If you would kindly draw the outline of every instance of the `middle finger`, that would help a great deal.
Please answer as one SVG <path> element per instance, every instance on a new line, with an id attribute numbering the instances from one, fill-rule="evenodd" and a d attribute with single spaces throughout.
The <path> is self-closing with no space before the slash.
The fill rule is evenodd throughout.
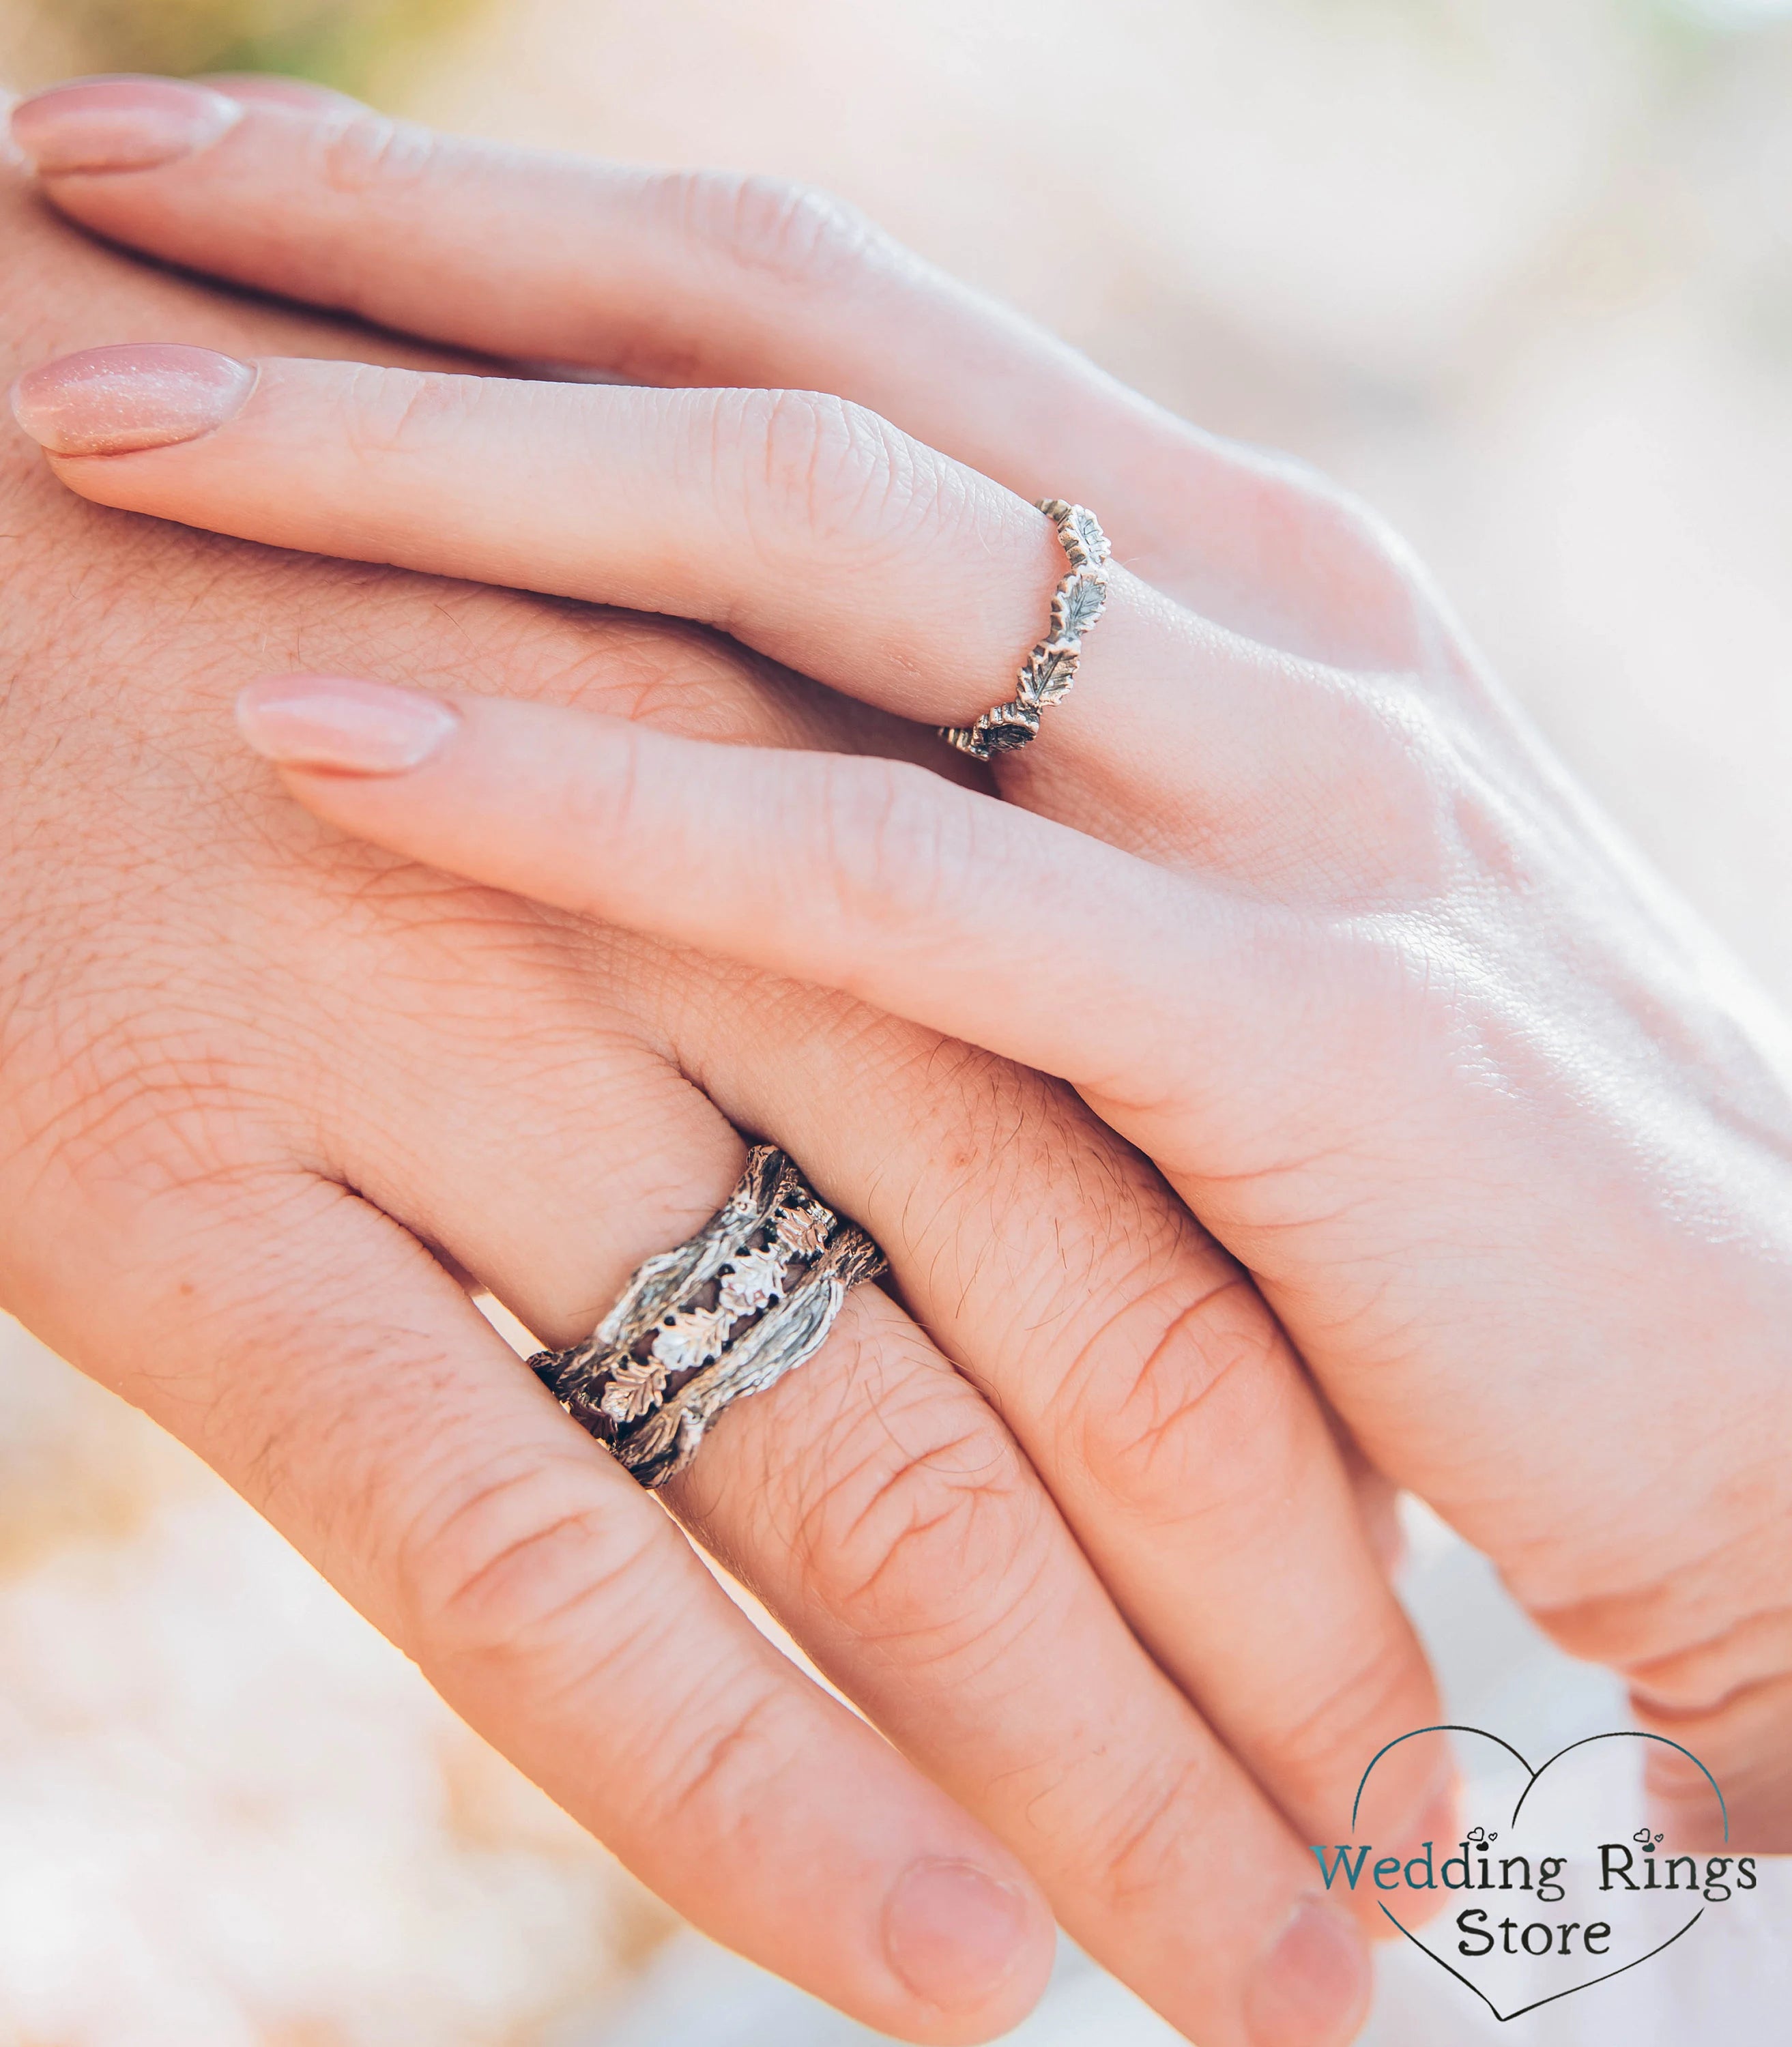
<path id="1" fill-rule="evenodd" d="M 1189 1215 L 1147 1159 L 1115 1137 L 1068 1087 L 923 1029 L 804 987 L 717 968 L 715 998 L 691 1007 L 675 1033 L 679 1064 L 741 1127 L 770 1132 L 884 1244 L 905 1304 L 1011 1429 L 1123 1614 L 1151 1653 L 1309 1840 L 1336 1827 L 1367 1759 L 1388 1740 L 1437 1720 L 1438 1702 L 1422 1654 L 1380 1563 L 1332 1429 L 1287 1339 L 1248 1279 Z M 1449 1773 L 1423 1743 L 1409 1743 L 1376 1797 L 1383 1836 L 1415 1840 L 1448 1824 Z M 733 1021 L 741 1015 L 803 1054 L 800 1064 L 760 1057 Z"/>
<path id="2" fill-rule="evenodd" d="M 991 1407 L 897 1305 L 870 1287 L 853 1294 L 822 1353 L 765 1394 L 729 1408 L 667 1500 L 896 1745 L 1012 1848 L 1041 1882 L 1060 1921 L 1101 1960 L 1194 2037 L 1244 2047 L 1253 1977 L 1267 1969 L 1286 1997 L 1350 2005 L 1361 1990 L 1357 1938 L 1336 1904 L 1312 1905 L 1318 1872 L 1285 1819 L 1130 1631 L 1021 1449 Z M 393 1118 L 374 1147 L 358 1142 L 361 1117 L 338 1140 L 336 1169 L 557 1342 L 585 1336 L 637 1256 L 670 1246 L 722 1203 L 742 1163 L 741 1143 L 695 1087 L 668 1071 L 652 1113 L 617 1124 L 601 1051 L 584 1058 L 513 1030 L 501 1062 L 455 1076 L 454 1047 L 437 1043 L 430 1101 Z M 536 1126 L 513 1171 L 506 1105 L 552 1096 L 563 1143 Z M 637 1229 L 636 1243 L 594 1254 L 590 1187 L 602 1182 L 604 1209 Z M 1290 2040 L 1329 2042 L 1342 2035 L 1308 2014 Z M 748 1060 L 775 1060 L 780 1034 L 755 1044 L 739 1012 Z M 528 1269 L 506 1267 L 499 1246 L 529 1242 Z M 377 1087 L 377 1052 L 356 1058 Z M 1291 1925 L 1291 1952 L 1268 1959 Z"/>

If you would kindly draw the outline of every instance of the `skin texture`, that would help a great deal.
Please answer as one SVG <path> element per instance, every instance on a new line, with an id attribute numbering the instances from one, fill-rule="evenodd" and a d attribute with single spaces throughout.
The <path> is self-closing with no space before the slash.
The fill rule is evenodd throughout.
<path id="1" fill-rule="evenodd" d="M 974 2040 L 1014 2023 L 1043 1980 L 1052 1910 L 1094 1952 L 1207 2047 L 1304 2047 L 1348 2037 L 1367 1995 L 1360 1939 L 1335 1908 L 1314 1912 L 1309 1840 L 1334 1835 L 1366 1755 L 1437 1708 L 1360 1510 L 1379 1498 L 1255 1290 L 1139 1156 L 1063 1085 L 846 996 L 534 905 L 362 844 L 303 814 L 235 735 L 230 706 L 246 673 L 354 664 L 390 682 L 513 693 L 718 742 L 937 758 L 925 731 L 845 701 L 702 629 L 211 536 L 90 504 L 60 486 L 22 434 L 0 453 L 6 919 L 0 971 L 0 1299 L 54 1345 L 193 1445 L 416 1660 L 455 1706 L 699 1924 L 881 2029 L 923 2041 Z M 557 1410 L 470 1306 L 455 1274 L 486 1284 L 549 1343 L 586 1334 L 634 1264 L 700 1224 L 738 1173 L 743 1130 L 782 1143 L 891 1255 L 892 1289 L 860 1289 L 815 1363 L 727 1418 L 669 1503 L 891 1739 L 887 1746 L 749 1629 L 664 1515 Z M 136 336 L 246 356 L 429 361 L 405 344 L 206 291 L 75 236 L 13 177 L 0 187 L 8 371 Z M 1448 1833 L 1447 1777 L 1421 1744 L 1373 1824 L 1389 1842 Z"/>
<path id="2" fill-rule="evenodd" d="M 960 722 L 1001 695 L 1055 570 L 1048 533 L 1021 499 L 1049 489 L 1096 505 L 1125 565 L 1074 696 L 988 794 L 889 763 L 679 745 L 616 722 L 463 702 L 454 737 L 412 772 L 373 776 L 294 680 L 249 698 L 250 729 L 312 811 L 349 832 L 540 900 L 838 989 L 1070 1082 L 1248 1267 L 1358 1442 L 1494 1557 L 1516 1594 L 1559 1642 L 1625 1674 L 1641 1721 L 1696 1750 L 1725 1786 L 1734 1846 L 1792 1847 L 1786 1339 L 1792 1311 L 1792 1120 L 1785 1026 L 1547 759 L 1400 548 L 1360 511 L 1299 471 L 1202 439 L 954 290 L 823 200 L 784 194 L 778 257 L 731 267 L 718 256 L 710 188 L 439 143 L 368 119 L 319 137 L 297 119 L 243 124 L 183 163 L 135 178 L 60 180 L 58 203 L 108 231 L 223 270 L 465 344 L 593 362 L 673 383 L 798 387 L 775 399 L 723 390 L 664 395 L 362 377 L 269 362 L 240 412 L 184 447 L 63 461 L 60 474 L 90 497 L 268 540 L 685 613 L 904 716 Z M 1679 1844 L 1717 1844 L 1704 1779 L 1660 1751 L 1651 1778 Z M 363 167 L 352 211 L 316 174 L 319 149 Z"/>

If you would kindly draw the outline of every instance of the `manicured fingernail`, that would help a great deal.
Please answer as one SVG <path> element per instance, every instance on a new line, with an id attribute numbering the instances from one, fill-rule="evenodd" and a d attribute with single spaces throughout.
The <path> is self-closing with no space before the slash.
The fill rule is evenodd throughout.
<path id="1" fill-rule="evenodd" d="M 242 108 L 223 94 L 198 85 L 157 77 L 134 76 L 81 80 L 52 87 L 23 101 L 12 112 L 13 141 L 41 176 L 122 172 L 155 168 L 193 154 L 219 140 L 242 118 Z"/>
<path id="2" fill-rule="evenodd" d="M 373 776 L 399 774 L 418 767 L 435 753 L 461 724 L 459 712 L 445 700 L 424 693 L 352 678 L 315 675 L 267 678 L 244 689 L 235 706 L 239 729 L 254 750 L 280 764 Z"/>
<path id="3" fill-rule="evenodd" d="M 49 452 L 60 456 L 110 455 L 176 444 L 199 438 L 235 417 L 254 389 L 258 373 L 254 366 L 211 350 L 171 344 L 106 346 L 68 355 L 25 373 L 12 388 L 12 407 L 19 424 Z"/>
<path id="4" fill-rule="evenodd" d="M 1252 2047 L 1344 2047 L 1366 2011 L 1372 1974 L 1366 1944 L 1353 1921 L 1337 1908 L 1311 1897 L 1302 1901 L 1261 1968 L 1247 1998 L 1245 2017 Z"/>
<path id="5" fill-rule="evenodd" d="M 893 1969 L 919 1997 L 942 2010 L 954 2011 L 975 2007 L 987 2000 L 1008 1977 L 1030 1941 L 1028 1901 L 1017 1891 L 967 1862 L 931 1860 L 913 1865 L 900 1880 L 885 1906 L 885 1949 Z"/>

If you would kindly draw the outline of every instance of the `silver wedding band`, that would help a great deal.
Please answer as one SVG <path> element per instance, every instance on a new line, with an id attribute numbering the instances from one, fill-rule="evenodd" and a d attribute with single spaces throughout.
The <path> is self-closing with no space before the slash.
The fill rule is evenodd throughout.
<path id="1" fill-rule="evenodd" d="M 850 1288 L 885 1271 L 884 1255 L 868 1233 L 826 1205 L 788 1156 L 769 1144 L 753 1147 L 741 1181 L 718 1213 L 685 1244 L 644 1262 L 590 1340 L 566 1350 L 537 1353 L 528 1363 L 562 1405 L 648 1488 L 657 1490 L 689 1464 L 714 1420 L 733 1401 L 764 1390 L 811 1358 L 823 1344 Z"/>
<path id="2" fill-rule="evenodd" d="M 980 761 L 1027 745 L 1039 734 L 1043 711 L 1067 695 L 1076 677 L 1082 638 L 1099 620 L 1106 602 L 1111 547 L 1095 515 L 1082 507 L 1055 499 L 1039 501 L 1037 508 L 1052 520 L 1070 568 L 1054 593 L 1049 632 L 1033 648 L 1019 672 L 1016 697 L 982 714 L 970 728 L 939 727 L 939 735 L 955 749 Z"/>

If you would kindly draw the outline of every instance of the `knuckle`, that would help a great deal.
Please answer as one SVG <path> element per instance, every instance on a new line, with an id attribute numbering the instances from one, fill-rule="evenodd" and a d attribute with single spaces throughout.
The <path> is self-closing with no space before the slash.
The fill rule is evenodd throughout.
<path id="1" fill-rule="evenodd" d="M 649 1519 L 618 1514 L 583 1457 L 497 1457 L 474 1472 L 461 1475 L 408 1527 L 394 1559 L 407 1641 L 432 1664 L 462 1672 L 517 1677 L 543 1694 L 579 1685 L 629 1631 L 617 1617 L 636 1603 L 641 1581 L 653 1569 L 658 1530 Z"/>
<path id="2" fill-rule="evenodd" d="M 1674 1616 L 1658 1585 L 1616 1584 L 1562 1601 L 1551 1596 L 1554 1586 L 1527 1585 L 1523 1571 L 1515 1573 L 1517 1593 L 1536 1620 L 1558 1646 L 1581 1660 L 1609 1663 L 1624 1670 L 1648 1669 L 1664 1664 L 1673 1650 Z"/>
<path id="3" fill-rule="evenodd" d="M 1650 1794 L 1667 1805 L 1711 1813 L 1711 1772 L 1722 1786 L 1733 1818 L 1740 1817 L 1741 1832 L 1757 1836 L 1759 1817 L 1778 1809 L 1778 1831 L 1782 1837 L 1792 1801 L 1792 1767 L 1788 1766 L 1788 1732 L 1792 1730 L 1792 1679 L 1782 1672 L 1743 1685 L 1710 1705 L 1686 1711 L 1664 1705 L 1645 1692 L 1632 1690 L 1630 1704 L 1639 1729 L 1652 1738 L 1644 1744 L 1644 1776 Z"/>
<path id="4" fill-rule="evenodd" d="M 795 1478 L 791 1519 L 796 1557 L 807 1577 L 826 1586 L 830 1605 L 858 1636 L 931 1664 L 993 1662 L 1043 1608 L 1032 1594 L 1045 1563 L 1047 1523 L 1020 1455 L 989 1409 L 963 1385 L 928 1370 L 871 1403 L 861 1397 L 843 1404 Z"/>
<path id="5" fill-rule="evenodd" d="M 1365 581 L 1387 580 L 1403 589 L 1410 587 L 1412 566 L 1407 550 L 1394 528 L 1367 502 L 1319 470 L 1299 464 L 1292 486 L 1304 516 L 1308 536 L 1334 563 L 1355 568 Z"/>
<path id="6" fill-rule="evenodd" d="M 1696 1813 L 1712 1803 L 1709 1770 L 1717 1776 L 1732 1814 L 1747 1813 L 1760 1791 L 1763 1758 L 1771 1759 L 1771 1774 L 1778 1778 L 1777 1804 L 1783 1805 L 1786 1794 L 1785 1758 L 1789 1702 L 1781 1685 L 1746 1702 L 1757 1711 L 1693 1716 L 1664 1713 L 1638 1700 L 1631 1702 L 1639 1731 L 1660 1738 L 1645 1742 L 1642 1776 L 1647 1796 L 1666 1808 Z"/>
<path id="7" fill-rule="evenodd" d="M 1209 1832 L 1202 1817 L 1210 1797 L 1211 1765 L 1198 1756 L 1185 1754 L 1151 1761 L 1118 1796 L 1104 1794 L 1102 1831 L 1090 1844 L 1090 1867 L 1092 1885 L 1110 1908 L 1122 1911 L 1183 1890 Z"/>
<path id="8" fill-rule="evenodd" d="M 1440 790 L 1449 763 L 1442 731 L 1434 711 L 1419 695 L 1395 680 L 1353 681 L 1333 690 L 1329 711 L 1341 758 L 1348 760 L 1352 775 L 1375 779 L 1377 799 L 1399 823 L 1419 820 L 1434 832 Z"/>
<path id="9" fill-rule="evenodd" d="M 1279 455 L 1257 459 L 1271 466 L 1265 504 L 1268 521 L 1288 559 L 1299 561 L 1329 621 L 1327 636 L 1346 635 L 1331 652 L 1341 666 L 1375 668 L 1416 667 L 1426 663 L 1436 635 L 1423 602 L 1424 578 L 1409 548 L 1389 524 L 1363 501 L 1320 471 L 1296 458 Z"/>
<path id="10" fill-rule="evenodd" d="M 420 185 L 432 174 L 439 152 L 437 141 L 425 127 L 373 114 L 360 112 L 316 126 L 308 145 L 314 159 L 310 170 L 326 190 L 354 196 L 362 195 L 377 188 L 387 192 L 397 186 Z"/>
<path id="11" fill-rule="evenodd" d="M 965 877 L 982 871 L 970 807 L 950 786 L 925 770 L 901 761 L 831 756 L 821 779 L 811 822 L 821 836 L 819 871 L 830 876 L 840 924 L 847 933 L 873 932 L 875 939 L 914 939 L 950 922 Z"/>
<path id="12" fill-rule="evenodd" d="M 674 210 L 694 240 L 742 267 L 768 276 L 777 284 L 808 287 L 832 284 L 858 274 L 888 250 L 888 239 L 853 207 L 834 195 L 799 183 L 762 176 L 741 176 L 713 172 L 672 173 L 666 182 Z"/>
<path id="13" fill-rule="evenodd" d="M 666 1758 L 651 1789 L 656 1824 L 687 1835 L 737 1836 L 752 1812 L 776 1801 L 783 1782 L 799 1782 L 813 1744 L 813 1725 L 782 1686 L 768 1686 L 745 1697 L 733 1696 L 715 1701 L 703 1732 L 687 1729 L 675 1753 Z"/>
<path id="14" fill-rule="evenodd" d="M 1289 1431 L 1295 1386 L 1278 1333 L 1242 1279 L 1236 1277 L 1179 1310 L 1144 1350 L 1129 1379 L 1120 1378 L 1110 1352 L 1113 1333 L 1104 1330 L 1078 1350 L 1059 1396 L 1066 1448 L 1101 1496 L 1122 1511 L 1169 1525 L 1230 1511 L 1240 1497 L 1258 1492 L 1267 1461 L 1277 1461 Z"/>
<path id="15" fill-rule="evenodd" d="M 473 419 L 482 400 L 478 379 L 362 364 L 351 369 L 342 389 L 339 408 L 344 438 L 358 455 L 393 455 L 449 439 Z"/>
<path id="16" fill-rule="evenodd" d="M 1675 1646 L 1662 1653 L 1631 1659 L 1625 1668 L 1635 1697 L 1656 1714 L 1690 1716 L 1718 1715 L 1751 1689 L 1792 1667 L 1792 1608 L 1778 1604 L 1735 1619 L 1689 1646 Z"/>
<path id="17" fill-rule="evenodd" d="M 756 476 L 748 466 L 748 486 L 756 501 L 762 491 L 777 529 L 793 531 L 802 544 L 856 557 L 882 555 L 897 544 L 935 496 L 935 470 L 904 435 L 865 408 L 827 393 L 794 390 L 743 393 L 733 401 L 738 411 L 719 438 L 724 442 L 736 435 L 743 452 L 759 451 L 763 466 Z"/>
<path id="18" fill-rule="evenodd" d="M 1349 900 L 1366 908 L 1391 904 L 1435 904 L 1466 880 L 1475 885 L 1511 865 L 1509 815 L 1484 791 L 1484 778 L 1465 760 L 1440 706 L 1410 679 L 1391 674 L 1348 677 L 1330 670 L 1314 677 L 1310 730 L 1325 747 L 1327 764 L 1322 770 L 1333 831 L 1349 834 Z"/>
<path id="19" fill-rule="evenodd" d="M 637 733 L 631 728 L 617 734 L 617 745 L 597 760 L 559 764 L 544 780 L 540 799 L 544 815 L 551 819 L 555 834 L 586 867 L 606 864 L 613 849 L 625 849 L 640 842 L 639 834 L 657 828 L 664 838 L 664 824 L 652 816 L 641 816 L 644 800 L 641 772 L 641 746 Z"/>
<path id="20" fill-rule="evenodd" d="M 1579 1658 L 1611 1664 L 1665 1710 L 1693 1712 L 1713 1709 L 1732 1693 L 1792 1663 L 1792 1612 L 1778 1582 L 1763 1568 L 1762 1521 L 1749 1513 L 1713 1531 L 1694 1558 L 1669 1558 L 1657 1542 L 1639 1544 L 1632 1528 L 1619 1532 L 1601 1569 L 1585 1569 L 1565 1599 L 1557 1572 L 1515 1573 L 1515 1589 L 1550 1637 Z"/>
<path id="21" fill-rule="evenodd" d="M 1302 1711 L 1286 1726 L 1264 1728 L 1265 1747 L 1276 1759 L 1278 1781 L 1291 1805 L 1318 1813 L 1334 1805 L 1339 1786 L 1355 1781 L 1366 1761 L 1387 1742 L 1424 1723 L 1435 1706 L 1412 1639 L 1403 1633 L 1381 1639 L 1340 1674 L 1302 1697 Z"/>
<path id="22" fill-rule="evenodd" d="M 660 1573 L 683 1548 L 662 1516 L 622 1514 L 603 1498 L 588 1460 L 576 1453 L 558 1460 L 500 1462 L 473 1476 L 409 1533 L 400 1561 L 404 1624 L 397 1638 L 430 1671 L 488 1696 L 523 1701 L 538 1720 L 601 1712 L 606 1697 L 635 1696 L 649 1685 L 676 1736 L 632 1774 L 628 1789 L 643 1821 L 726 1837 L 800 1772 L 815 1728 L 793 1689 L 762 1667 L 735 1656 L 676 1654 L 681 1608 Z"/>

